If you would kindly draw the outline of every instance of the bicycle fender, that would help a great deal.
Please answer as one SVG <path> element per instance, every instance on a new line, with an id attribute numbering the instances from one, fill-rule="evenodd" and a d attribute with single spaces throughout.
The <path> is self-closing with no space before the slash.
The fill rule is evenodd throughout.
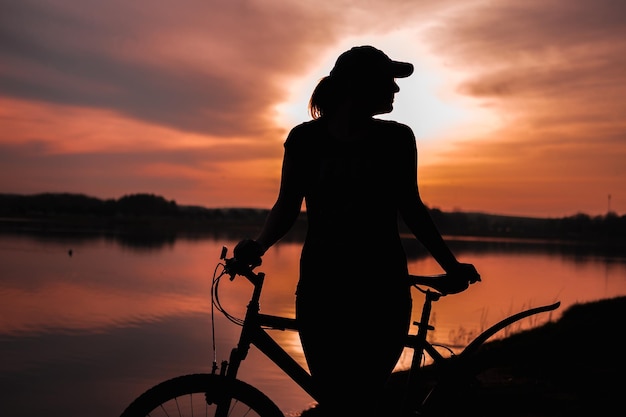
<path id="1" fill-rule="evenodd" d="M 560 301 L 559 301 L 552 304 L 529 309 L 518 313 L 508 317 L 495 324 L 486 330 L 469 343 L 459 355 L 460 357 L 472 355 L 482 344 L 499 331 L 511 324 L 522 319 L 532 315 L 557 309 L 560 305 Z"/>

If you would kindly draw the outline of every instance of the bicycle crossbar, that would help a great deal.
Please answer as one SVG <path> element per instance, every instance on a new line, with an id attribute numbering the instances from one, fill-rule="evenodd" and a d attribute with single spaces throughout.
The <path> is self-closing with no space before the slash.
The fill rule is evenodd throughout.
<path id="1" fill-rule="evenodd" d="M 256 329 L 254 339 L 252 343 L 255 346 L 282 370 L 314 399 L 319 400 L 310 374 L 292 357 L 264 330 L 260 329 Z"/>
<path id="2" fill-rule="evenodd" d="M 259 324 L 264 327 L 270 327 L 277 330 L 298 330 L 296 319 L 263 314 L 259 313 L 258 316 Z"/>

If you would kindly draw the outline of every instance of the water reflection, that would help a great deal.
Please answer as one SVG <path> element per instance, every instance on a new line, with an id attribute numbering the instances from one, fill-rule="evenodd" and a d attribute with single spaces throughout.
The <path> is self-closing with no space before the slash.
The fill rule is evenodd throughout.
<path id="1" fill-rule="evenodd" d="M 3 358 L 0 368 L 2 414 L 15 417 L 40 415 L 53 410 L 63 410 L 66 416 L 83 415 L 86 409 L 93 416 L 116 416 L 137 395 L 161 380 L 186 373 L 210 371 L 211 361 L 226 359 L 240 329 L 221 316 L 216 317 L 216 354 L 212 350 L 210 287 L 212 276 L 222 245 L 233 247 L 237 239 L 212 238 L 160 241 L 155 244 L 140 244 L 103 237 L 65 236 L 60 239 L 42 235 L 0 235 L 0 354 Z M 484 280 L 464 293 L 442 299 L 434 305 L 435 340 L 444 343 L 465 343 L 474 335 L 507 315 L 525 308 L 561 301 L 564 306 L 552 315 L 542 316 L 539 320 L 556 319 L 569 305 L 626 294 L 626 258 L 600 253 L 597 248 L 542 242 L 457 240 L 451 244 L 459 258 L 477 265 Z M 292 316 L 300 243 L 294 241 L 278 245 L 266 254 L 262 268 L 268 275 L 260 307 L 265 313 Z M 312 399 L 285 377 L 280 370 L 253 350 L 242 369 L 241 378 L 266 391 L 286 413 L 302 411 Z M 220 300 L 229 313 L 242 318 L 250 287 L 244 280 L 227 283 Z M 418 244 L 406 240 L 410 272 L 417 274 L 440 273 L 439 267 Z M 304 365 L 297 333 L 276 331 L 271 334 Z M 537 325 L 539 321 L 526 321 L 519 324 L 526 327 Z M 421 305 L 421 294 L 415 292 L 416 307 Z"/>

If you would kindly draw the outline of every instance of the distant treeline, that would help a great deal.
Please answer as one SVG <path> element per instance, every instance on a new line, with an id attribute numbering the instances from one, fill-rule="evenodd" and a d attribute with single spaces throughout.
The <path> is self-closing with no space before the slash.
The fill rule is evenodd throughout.
<path id="1" fill-rule="evenodd" d="M 222 208 L 210 209 L 198 206 L 182 206 L 171 200 L 152 194 L 136 194 L 126 195 L 118 199 L 101 199 L 81 194 L 63 193 L 42 193 L 32 195 L 0 194 L 0 232 L 49 233 L 62 233 L 75 236 L 104 235 L 135 239 L 139 240 L 138 245 L 151 242 L 172 242 L 178 237 L 201 237 L 208 234 L 226 238 L 237 238 L 248 235 L 252 229 L 261 225 L 267 214 L 268 210 L 245 208 Z"/>
<path id="2" fill-rule="evenodd" d="M 120 233 L 175 234 L 191 235 L 218 231 L 236 237 L 253 228 L 258 229 L 267 216 L 268 210 L 245 208 L 210 208 L 178 205 L 175 201 L 151 194 L 136 194 L 126 195 L 118 199 L 100 199 L 81 194 L 61 193 L 43 193 L 34 195 L 0 194 L 0 230 L 21 231 L 43 231 L 64 228 Z M 605 215 L 593 217 L 583 213 L 561 218 L 537 218 L 496 215 L 481 213 L 447 212 L 431 208 L 431 215 L 443 234 L 462 236 L 552 239 L 607 243 L 620 245 L 626 241 L 626 215 L 619 216 L 611 212 Z M 290 235 L 296 238 L 303 237 L 307 213 L 303 213 Z"/>

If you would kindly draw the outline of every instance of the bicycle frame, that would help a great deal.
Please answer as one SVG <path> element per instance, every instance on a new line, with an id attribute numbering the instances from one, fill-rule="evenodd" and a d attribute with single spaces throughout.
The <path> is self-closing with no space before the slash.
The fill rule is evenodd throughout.
<path id="1" fill-rule="evenodd" d="M 311 375 L 280 346 L 268 333 L 264 328 L 270 328 L 276 330 L 298 330 L 296 319 L 264 314 L 260 313 L 259 301 L 265 275 L 264 273 L 243 275 L 254 285 L 254 290 L 246 311 L 245 319 L 237 346 L 231 350 L 228 363 L 222 362 L 221 374 L 229 378 L 236 378 L 241 362 L 246 358 L 251 344 L 256 347 L 282 370 L 295 382 L 314 399 L 318 401 Z"/>
<path id="2" fill-rule="evenodd" d="M 231 351 L 228 361 L 223 361 L 219 374 L 230 380 L 236 379 L 240 365 L 247 355 L 252 344 L 257 348 L 315 400 L 319 401 L 313 381 L 309 372 L 289 355 L 268 333 L 266 329 L 298 331 L 296 319 L 260 313 L 260 297 L 265 277 L 263 272 L 255 273 L 248 267 L 243 267 L 231 259 L 226 259 L 225 247 L 220 258 L 226 261 L 225 270 L 234 280 L 236 274 L 245 277 L 254 287 L 250 301 L 247 307 L 241 333 L 237 344 Z M 417 335 L 407 334 L 405 346 L 413 349 L 413 356 L 410 367 L 405 400 L 413 406 L 424 408 L 432 401 L 431 392 L 424 398 L 408 398 L 415 394 L 420 381 L 419 373 L 425 353 L 429 355 L 435 365 L 447 366 L 451 362 L 434 347 L 427 339 L 428 331 L 434 329 L 429 323 L 433 303 L 445 295 L 440 292 L 420 289 L 425 295 L 420 321 L 412 323 L 418 326 Z M 465 347 L 461 353 L 456 356 L 461 362 L 469 357 L 487 340 L 498 332 L 514 322 L 535 314 L 553 310 L 559 307 L 560 301 L 556 303 L 526 310 L 506 318 L 484 331 Z M 409 275 L 410 284 L 419 288 L 420 285 L 435 288 L 436 280 L 441 280 L 442 275 L 422 276 Z M 213 373 L 217 370 L 218 365 L 214 364 Z M 422 403 L 416 405 L 415 400 Z"/>

